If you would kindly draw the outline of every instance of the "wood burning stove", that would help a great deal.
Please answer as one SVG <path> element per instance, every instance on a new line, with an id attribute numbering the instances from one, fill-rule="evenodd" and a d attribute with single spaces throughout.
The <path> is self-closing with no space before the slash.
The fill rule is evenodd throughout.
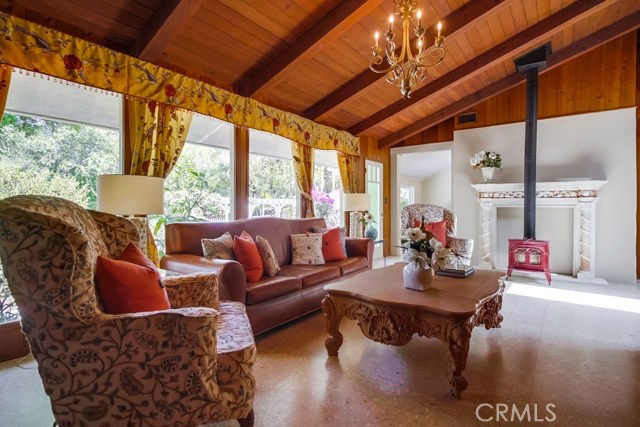
<path id="1" fill-rule="evenodd" d="M 507 275 L 508 279 L 514 269 L 544 272 L 550 286 L 551 282 L 549 270 L 549 242 L 535 239 L 536 189 L 536 156 L 537 134 L 538 84 L 538 74 L 539 70 L 546 68 L 546 60 L 551 51 L 551 44 L 548 43 L 514 60 L 517 72 L 526 73 L 527 79 L 526 107 L 525 143 L 524 182 L 524 239 L 509 239 L 509 262 Z"/>
<path id="2" fill-rule="evenodd" d="M 551 284 L 551 278 L 549 270 L 549 241 L 532 239 L 509 239 L 509 265 L 507 273 L 508 278 L 514 269 L 536 272 L 544 272 L 549 285 Z"/>

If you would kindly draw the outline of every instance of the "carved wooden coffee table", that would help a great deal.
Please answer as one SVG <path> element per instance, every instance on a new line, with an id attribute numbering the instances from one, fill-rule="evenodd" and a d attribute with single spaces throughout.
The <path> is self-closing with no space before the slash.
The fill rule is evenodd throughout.
<path id="1" fill-rule="evenodd" d="M 375 341 L 386 344 L 400 346 L 409 342 L 414 334 L 436 338 L 448 344 L 450 354 L 447 373 L 451 387 L 451 394 L 458 399 L 467 387 L 467 381 L 462 375 L 466 362 L 473 327 L 483 325 L 488 329 L 499 327 L 503 319 L 499 312 L 502 305 L 502 298 L 505 287 L 503 273 L 489 270 L 478 270 L 466 279 L 435 275 L 432 288 L 423 292 L 403 288 L 402 274 L 403 262 L 388 267 L 364 272 L 344 281 L 323 286 L 327 293 L 321 305 L 327 320 L 327 329 L 331 337 L 324 342 L 330 356 L 337 356 L 344 337 L 339 331 L 340 322 L 343 316 L 356 321 L 365 336 Z"/>

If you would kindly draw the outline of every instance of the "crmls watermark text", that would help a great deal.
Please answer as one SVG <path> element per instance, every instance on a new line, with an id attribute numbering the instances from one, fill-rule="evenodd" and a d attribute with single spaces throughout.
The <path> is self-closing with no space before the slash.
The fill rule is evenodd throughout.
<path id="1" fill-rule="evenodd" d="M 523 405 L 500 403 L 495 404 L 483 403 L 476 407 L 475 415 L 478 420 L 485 423 L 502 421 L 507 422 L 546 422 L 554 422 L 557 418 L 554 410 L 557 406 L 552 403 L 548 403 L 542 407 L 537 404 L 527 404 Z"/>

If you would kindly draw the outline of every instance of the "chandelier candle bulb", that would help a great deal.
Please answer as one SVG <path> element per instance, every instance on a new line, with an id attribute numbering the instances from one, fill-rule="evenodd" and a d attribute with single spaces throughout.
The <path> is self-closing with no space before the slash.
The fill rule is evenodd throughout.
<path id="1" fill-rule="evenodd" d="M 378 40 L 379 42 L 379 32 L 376 31 L 374 35 L 375 43 L 375 44 L 376 49 L 379 45 Z"/>
<path id="2" fill-rule="evenodd" d="M 444 61 L 446 54 L 444 46 L 444 37 L 441 31 L 443 23 L 438 22 L 438 35 L 433 46 L 428 46 L 424 39 L 426 28 L 422 22 L 422 10 L 417 8 L 416 0 L 393 0 L 395 13 L 389 16 L 389 28 L 383 32 L 386 40 L 384 49 L 379 48 L 377 44 L 372 49 L 373 54 L 369 64 L 370 69 L 377 73 L 386 74 L 386 81 L 399 87 L 401 93 L 404 98 L 408 98 L 415 86 L 426 79 L 429 75 L 428 70 L 440 64 Z M 400 45 L 396 44 L 394 27 L 394 14 L 402 19 L 402 33 Z M 410 27 L 413 27 L 417 41 L 415 45 L 411 46 Z M 384 68 L 384 62 L 388 63 L 388 67 Z"/>

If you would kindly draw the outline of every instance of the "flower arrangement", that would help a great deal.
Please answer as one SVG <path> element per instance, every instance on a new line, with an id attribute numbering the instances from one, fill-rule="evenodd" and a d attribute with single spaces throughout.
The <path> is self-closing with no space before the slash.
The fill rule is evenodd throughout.
<path id="1" fill-rule="evenodd" d="M 501 163 L 502 161 L 500 153 L 489 151 L 480 151 L 473 156 L 470 160 L 470 164 L 474 169 L 488 167 L 497 168 L 501 168 Z"/>
<path id="2" fill-rule="evenodd" d="M 429 258 L 433 255 L 433 248 L 429 241 L 435 240 L 434 235 L 428 231 L 426 233 L 417 227 L 407 229 L 402 237 L 401 243 L 403 247 L 426 253 Z"/>
<path id="3" fill-rule="evenodd" d="M 435 269 L 444 268 L 450 260 L 451 252 L 449 248 L 445 248 L 444 244 L 436 239 L 432 232 L 424 231 L 417 227 L 412 228 L 408 228 L 402 238 L 401 242 L 403 247 L 407 249 L 403 255 L 403 261 L 407 262 L 408 257 L 416 257 L 415 251 L 426 254 L 429 264 Z"/>
<path id="4" fill-rule="evenodd" d="M 366 210 L 364 214 L 359 220 L 363 226 L 368 226 L 372 223 L 376 223 L 373 214 L 367 211 Z"/>

